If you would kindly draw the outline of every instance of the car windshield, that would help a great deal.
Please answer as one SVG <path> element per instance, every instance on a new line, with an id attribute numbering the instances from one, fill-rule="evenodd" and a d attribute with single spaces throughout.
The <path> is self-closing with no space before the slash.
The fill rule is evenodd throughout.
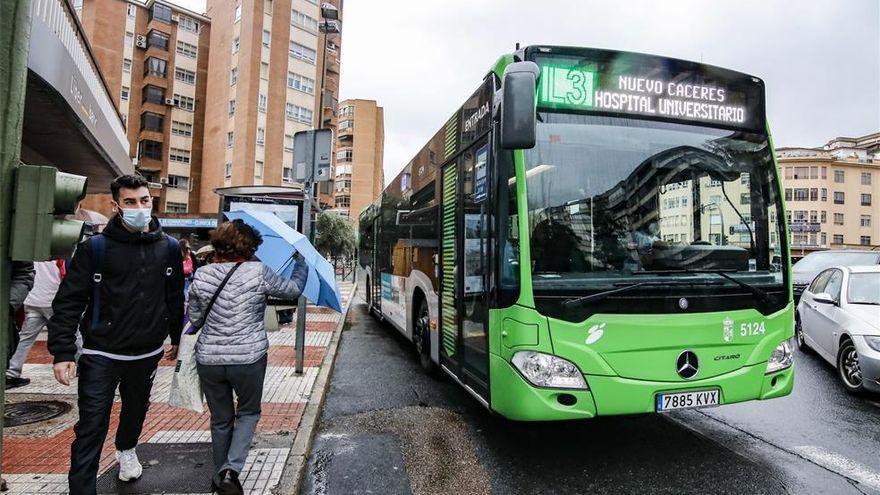
<path id="1" fill-rule="evenodd" d="M 690 286 L 689 293 L 718 293 L 718 285 L 742 291 L 742 286 L 711 271 L 721 271 L 750 285 L 783 289 L 781 226 L 778 220 L 781 211 L 769 143 L 765 136 L 727 130 L 623 118 L 541 112 L 536 147 L 525 152 L 533 284 L 536 297 L 563 298 L 611 290 L 626 284 L 644 282 L 642 291 L 627 291 L 627 298 L 645 291 L 663 292 L 664 281 L 671 287 Z M 706 310 L 723 309 L 713 303 Z"/>
<path id="2" fill-rule="evenodd" d="M 847 301 L 852 304 L 861 304 L 880 305 L 880 271 L 873 273 L 853 273 L 850 277 L 848 289 Z"/>
<path id="3" fill-rule="evenodd" d="M 800 260 L 792 267 L 794 271 L 803 272 L 818 272 L 835 265 L 866 265 L 877 264 L 879 255 L 875 252 L 868 251 L 855 253 L 856 252 L 845 252 L 825 251 L 827 252 L 812 253 Z"/>

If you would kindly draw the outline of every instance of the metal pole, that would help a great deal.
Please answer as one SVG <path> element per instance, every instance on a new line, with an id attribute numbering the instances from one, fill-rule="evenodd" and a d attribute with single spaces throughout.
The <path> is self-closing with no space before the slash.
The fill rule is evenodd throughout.
<path id="1" fill-rule="evenodd" d="M 0 360 L 5 368 L 10 329 L 8 315 L 11 268 L 8 252 L 10 231 L 13 176 L 15 168 L 19 164 L 22 134 L 30 27 L 31 0 L 3 0 L 0 4 L 0 51 L 4 54 L 0 59 L 0 121 Z M 0 453 L 3 446 L 2 435 L 3 419 L 5 411 L 5 372 L 0 375 Z"/>

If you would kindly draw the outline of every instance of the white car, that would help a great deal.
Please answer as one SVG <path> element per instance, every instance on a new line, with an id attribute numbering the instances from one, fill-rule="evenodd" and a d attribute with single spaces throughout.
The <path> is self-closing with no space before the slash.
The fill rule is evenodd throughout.
<path id="1" fill-rule="evenodd" d="M 848 392 L 859 393 L 866 390 L 880 393 L 880 266 L 834 266 L 819 273 L 803 293 L 796 312 L 796 335 L 798 346 L 802 351 L 812 350 L 837 368 L 839 377 Z"/>

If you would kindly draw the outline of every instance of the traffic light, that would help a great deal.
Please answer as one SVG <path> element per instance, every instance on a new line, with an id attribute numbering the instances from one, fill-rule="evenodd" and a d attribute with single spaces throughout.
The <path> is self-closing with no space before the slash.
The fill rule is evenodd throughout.
<path id="1" fill-rule="evenodd" d="M 10 257 L 14 260 L 23 261 L 29 260 L 40 261 L 69 256 L 82 237 L 84 222 L 64 219 L 62 215 L 74 213 L 79 203 L 86 195 L 87 177 L 60 172 L 55 167 L 43 166 L 20 165 L 16 168 L 13 198 L 13 210 Z"/>

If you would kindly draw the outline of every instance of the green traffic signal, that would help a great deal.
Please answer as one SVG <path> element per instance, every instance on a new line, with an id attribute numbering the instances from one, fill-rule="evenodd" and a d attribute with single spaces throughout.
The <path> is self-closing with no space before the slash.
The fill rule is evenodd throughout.
<path id="1" fill-rule="evenodd" d="M 87 177 L 60 172 L 55 167 L 43 166 L 20 165 L 16 170 L 14 189 L 10 258 L 21 261 L 30 260 L 37 261 L 69 256 L 75 246 L 81 239 L 84 222 L 56 217 L 74 213 L 79 203 L 86 195 Z"/>

